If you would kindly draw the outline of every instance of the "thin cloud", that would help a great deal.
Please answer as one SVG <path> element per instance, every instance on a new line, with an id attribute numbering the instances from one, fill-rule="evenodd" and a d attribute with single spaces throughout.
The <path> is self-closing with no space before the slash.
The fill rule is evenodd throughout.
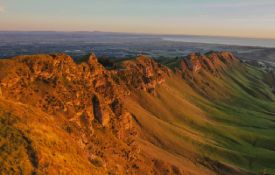
<path id="1" fill-rule="evenodd" d="M 0 13 L 4 13 L 5 11 L 5 7 L 1 5 L 0 6 Z"/>
<path id="2" fill-rule="evenodd" d="M 265 7 L 273 7 L 275 6 L 275 2 L 270 0 L 264 0 L 260 1 L 253 0 L 246 2 L 247 1 L 239 2 L 234 2 L 236 3 L 232 2 L 230 3 L 226 2 L 228 3 L 223 2 L 217 3 L 205 3 L 201 6 L 209 7 L 222 8 L 234 8 L 243 7 L 247 8 L 256 7 L 260 8 Z"/>

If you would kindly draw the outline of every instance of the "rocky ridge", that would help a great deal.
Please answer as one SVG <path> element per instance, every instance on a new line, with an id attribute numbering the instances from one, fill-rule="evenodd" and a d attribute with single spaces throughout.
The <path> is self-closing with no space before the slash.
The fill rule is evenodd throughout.
<path id="1" fill-rule="evenodd" d="M 87 58 L 80 63 L 75 63 L 73 59 L 69 56 L 64 54 L 58 54 L 54 55 L 19 56 L 12 59 L 0 60 L 0 95 L 6 100 L 15 102 L 26 105 L 29 105 L 55 117 L 65 127 L 67 132 L 71 133 L 73 128 L 79 129 L 73 134 L 80 146 L 85 150 L 87 158 L 93 162 L 96 157 L 101 157 L 106 163 L 112 159 L 107 157 L 109 153 L 119 152 L 118 155 L 125 163 L 124 167 L 129 167 L 118 171 L 122 174 L 136 172 L 131 170 L 130 166 L 138 167 L 142 172 L 142 166 L 147 167 L 145 158 L 140 156 L 138 147 L 135 141 L 137 133 L 135 129 L 131 114 L 124 107 L 123 100 L 125 96 L 140 90 L 153 94 L 156 87 L 165 83 L 166 79 L 173 75 L 173 71 L 150 58 L 146 56 L 140 56 L 135 59 L 122 62 L 119 69 L 113 70 L 106 70 L 98 61 L 94 54 L 90 54 Z M 239 61 L 231 53 L 225 52 L 218 53 L 214 52 L 204 55 L 192 54 L 181 60 L 179 71 L 187 81 L 194 79 L 202 72 L 206 71 L 214 76 L 220 76 L 223 71 Z M 109 135 L 105 139 L 96 139 L 100 132 L 105 129 L 110 130 L 116 139 Z M 125 144 L 126 146 L 117 151 L 108 144 Z M 90 150 L 91 144 L 94 148 Z"/>
<path id="2" fill-rule="evenodd" d="M 18 56 L 14 58 L 0 61 L 0 95 L 6 100 L 33 107 L 55 117 L 61 126 L 77 141 L 79 145 L 84 151 L 87 157 L 92 163 L 99 158 L 104 162 L 109 162 L 109 169 L 116 169 L 116 162 L 107 156 L 113 154 L 118 156 L 121 161 L 128 165 L 123 165 L 124 168 L 115 171 L 124 175 L 126 171 L 131 174 L 131 164 L 141 163 L 144 158 L 140 158 L 135 142 L 135 138 L 136 132 L 133 126 L 132 115 L 123 107 L 123 98 L 127 95 L 134 89 L 140 89 L 152 92 L 154 87 L 164 82 L 164 77 L 169 72 L 167 68 L 146 57 L 139 57 L 134 64 L 125 63 L 124 70 L 106 70 L 98 61 L 95 55 L 91 54 L 84 60 L 80 63 L 75 63 L 73 59 L 69 56 L 64 54 L 57 54 L 55 55 L 46 55 Z M 112 135 L 120 140 L 110 141 Z M 126 146 L 112 146 L 109 144 L 122 145 Z M 102 129 L 106 130 L 106 134 L 102 134 Z M 139 81 L 135 82 L 135 76 Z M 114 162 L 112 166 L 110 162 Z"/>
<path id="3" fill-rule="evenodd" d="M 210 53 L 203 54 L 197 53 L 193 53 L 182 59 L 180 63 L 180 68 L 183 72 L 184 73 L 191 73 L 192 75 L 193 76 L 202 71 L 206 71 L 216 76 L 220 76 L 222 71 L 226 69 L 234 64 L 239 62 L 239 59 L 235 57 L 232 53 L 228 52 L 208 52 Z"/>
<path id="4" fill-rule="evenodd" d="M 154 93 L 154 90 L 157 85 L 160 85 L 164 83 L 166 78 L 170 76 L 172 71 L 166 67 L 155 61 L 147 56 L 142 55 L 133 60 L 131 60 L 123 62 L 120 69 L 116 71 L 117 79 L 120 85 L 121 84 L 125 84 L 128 89 L 132 90 L 136 89 L 145 91 L 150 93 Z"/>
<path id="5" fill-rule="evenodd" d="M 0 63 L 1 72 L 0 75 L 1 93 L 5 98 L 35 106 L 50 114 L 65 116 L 70 120 L 81 122 L 80 118 L 90 121 L 95 119 L 104 126 L 107 125 L 114 116 L 129 116 L 123 107 L 121 99 L 134 90 L 142 90 L 151 93 L 153 93 L 156 86 L 164 83 L 166 78 L 172 75 L 172 71 L 166 67 L 146 56 L 140 56 L 133 60 L 124 61 L 121 65 L 120 69 L 114 70 L 106 70 L 97 60 L 95 55 L 91 54 L 86 61 L 76 64 L 70 56 L 63 54 L 56 55 L 17 56 L 13 59 L 3 60 Z M 227 68 L 240 61 L 230 53 L 226 52 L 213 52 L 203 55 L 194 53 L 186 57 L 181 60 L 179 69 L 182 73 L 184 78 L 195 77 L 203 71 L 209 72 L 215 76 L 220 76 L 222 72 Z"/>
<path id="6" fill-rule="evenodd" d="M 181 75 L 185 81 L 199 93 L 207 98 L 220 97 L 226 96 L 229 92 L 227 92 L 225 87 L 220 87 L 216 82 L 216 78 L 221 79 L 228 69 L 230 69 L 241 61 L 230 52 L 208 52 L 210 53 L 203 54 L 197 53 L 193 53 L 185 57 L 180 60 L 179 65 L 176 69 L 177 73 Z M 218 89 L 224 89 L 224 94 L 216 94 L 214 93 L 219 92 Z"/>
<path id="7" fill-rule="evenodd" d="M 1 71 L 0 78 L 1 88 L 5 90 L 3 96 L 8 99 L 31 105 L 37 107 L 43 111 L 56 116 L 64 116 L 71 121 L 75 121 L 78 125 L 90 128 L 91 123 L 94 119 L 104 126 L 111 125 L 124 127 L 125 131 L 130 128 L 130 115 L 123 107 L 120 101 L 124 94 L 122 89 L 118 87 L 103 66 L 99 64 L 94 54 L 91 54 L 86 62 L 76 64 L 70 56 L 62 54 L 56 55 L 19 56 L 13 59 L 1 61 L 0 66 Z M 113 130 L 119 135 L 122 134 L 122 128 Z M 129 124 L 125 126 L 126 120 Z M 117 124 L 121 122 L 122 124 Z"/>

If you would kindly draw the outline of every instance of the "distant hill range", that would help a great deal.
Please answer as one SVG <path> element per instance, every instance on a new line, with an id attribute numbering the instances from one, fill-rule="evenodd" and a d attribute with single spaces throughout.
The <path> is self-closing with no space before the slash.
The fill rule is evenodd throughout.
<path id="1" fill-rule="evenodd" d="M 92 53 L 75 61 L 69 56 L 65 54 L 57 54 L 23 55 L 0 60 L 0 174 L 95 174 L 123 175 L 127 174 L 138 175 L 151 174 L 170 175 L 174 174 L 181 175 L 189 174 L 196 175 L 232 175 L 275 174 L 275 102 L 274 87 L 275 78 L 272 73 L 242 61 L 231 52 L 223 52 L 192 53 L 186 56 L 172 59 L 161 59 L 155 60 L 143 54 L 134 59 L 106 60 L 99 59 Z"/>
<path id="2" fill-rule="evenodd" d="M 201 36 L 183 35 L 161 35 L 143 34 L 123 33 L 101 32 L 74 32 L 28 31 L 24 32 L 16 31 L 0 31 L 0 58 L 8 58 L 20 55 L 40 54 L 65 53 L 76 59 L 78 59 L 90 53 L 91 49 L 100 58 L 104 57 L 113 58 L 126 58 L 135 57 L 141 54 L 148 55 L 153 58 L 157 59 L 162 57 L 171 58 L 186 56 L 194 52 L 205 53 L 213 50 L 218 51 L 229 51 L 243 60 L 260 59 L 275 62 L 275 40 L 269 39 L 238 38 L 234 37 Z"/>

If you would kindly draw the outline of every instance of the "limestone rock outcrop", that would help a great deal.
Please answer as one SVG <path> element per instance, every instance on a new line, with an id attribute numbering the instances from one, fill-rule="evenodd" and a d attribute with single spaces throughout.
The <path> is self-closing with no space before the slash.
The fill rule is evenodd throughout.
<path id="1" fill-rule="evenodd" d="M 35 106 L 48 113 L 58 116 L 64 116 L 70 120 L 80 124 L 84 121 L 88 122 L 88 126 L 95 119 L 104 126 L 108 126 L 108 123 L 121 117 L 123 109 L 122 107 L 120 113 L 113 108 L 113 103 L 120 103 L 121 94 L 119 89 L 102 65 L 97 60 L 94 54 L 91 54 L 86 62 L 76 64 L 70 56 L 63 54 L 59 54 L 57 55 L 46 55 L 24 56 L 19 56 L 13 59 L 3 60 L 0 63 L 1 74 L 0 75 L 0 83 L 4 92 L 3 96 L 8 99 Z"/>
<path id="2" fill-rule="evenodd" d="M 150 93 L 153 93 L 156 86 L 161 84 L 164 83 L 166 78 L 170 76 L 171 72 L 171 70 L 157 62 L 147 56 L 142 55 L 135 59 L 136 60 L 131 60 L 123 62 L 121 66 L 121 69 L 117 71 L 117 74 L 120 80 L 120 82 L 123 82 L 128 88 L 132 89 L 136 89 L 143 90 Z"/>
<path id="3" fill-rule="evenodd" d="M 211 73 L 212 74 L 217 76 L 220 75 L 221 71 L 224 70 L 229 67 L 235 63 L 239 62 L 239 59 L 235 57 L 232 53 L 228 52 L 208 52 L 210 53 L 203 54 L 197 53 L 193 53 L 182 59 L 180 65 L 181 65 L 180 69 L 184 72 L 189 72 L 194 75 L 199 72 L 203 70 Z"/>

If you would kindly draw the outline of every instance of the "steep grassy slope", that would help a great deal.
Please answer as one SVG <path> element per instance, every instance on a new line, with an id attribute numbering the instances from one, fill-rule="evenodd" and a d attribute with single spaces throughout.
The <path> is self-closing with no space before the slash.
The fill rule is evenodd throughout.
<path id="1" fill-rule="evenodd" d="M 129 110 L 133 113 L 142 133 L 144 139 L 161 149 L 167 151 L 172 154 L 171 161 L 179 158 L 185 160 L 187 159 L 195 165 L 199 164 L 208 168 L 219 174 L 247 174 L 251 173 L 258 174 L 264 173 L 275 174 L 275 151 L 274 147 L 275 139 L 275 107 L 274 96 L 271 92 L 270 87 L 263 82 L 264 73 L 257 69 L 248 65 L 241 64 L 225 71 L 222 77 L 212 77 L 207 79 L 211 85 L 216 84 L 214 89 L 207 89 L 205 94 L 198 95 L 198 91 L 183 80 L 178 76 L 173 76 L 168 80 L 164 86 L 159 86 L 156 90 L 155 96 L 142 92 L 133 95 L 128 100 L 126 104 Z M 208 73 L 204 73 L 204 78 L 209 77 Z"/>

